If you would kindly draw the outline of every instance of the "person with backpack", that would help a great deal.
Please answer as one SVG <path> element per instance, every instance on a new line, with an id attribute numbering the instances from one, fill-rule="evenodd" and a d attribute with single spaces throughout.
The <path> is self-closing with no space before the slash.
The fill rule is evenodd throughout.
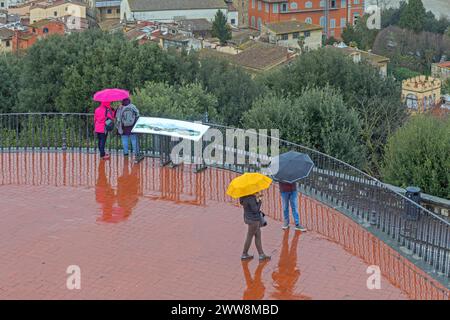
<path id="1" fill-rule="evenodd" d="M 122 100 L 122 105 L 118 108 L 116 116 L 116 125 L 118 132 L 121 137 L 123 148 L 124 155 L 128 157 L 128 148 L 130 138 L 134 154 L 136 157 L 139 153 L 138 137 L 137 134 L 132 134 L 131 132 L 133 128 L 139 117 L 139 111 L 136 106 L 132 104 L 129 98 L 125 98 L 127 99 Z"/>
<path id="2" fill-rule="evenodd" d="M 98 146 L 100 153 L 101 159 L 106 160 L 110 159 L 110 155 L 105 153 L 105 147 L 107 139 L 108 132 L 112 131 L 114 128 L 114 121 L 115 113 L 111 106 L 111 102 L 101 102 L 100 106 L 96 108 L 94 115 L 94 130 L 97 136 L 98 142 Z"/>

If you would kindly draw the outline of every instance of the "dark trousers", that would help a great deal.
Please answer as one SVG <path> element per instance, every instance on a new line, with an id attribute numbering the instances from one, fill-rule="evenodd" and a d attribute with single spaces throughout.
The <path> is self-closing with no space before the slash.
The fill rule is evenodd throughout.
<path id="1" fill-rule="evenodd" d="M 262 246 L 262 239 L 260 225 L 260 221 L 253 221 L 248 224 L 248 230 L 247 235 L 244 246 L 243 253 L 247 255 L 253 238 L 255 238 L 255 245 L 259 254 L 261 255 L 265 253 L 264 252 Z"/>
<path id="2" fill-rule="evenodd" d="M 105 156 L 105 148 L 107 137 L 107 133 L 97 133 L 98 143 L 98 147 L 100 152 L 100 156 L 103 157 Z"/>

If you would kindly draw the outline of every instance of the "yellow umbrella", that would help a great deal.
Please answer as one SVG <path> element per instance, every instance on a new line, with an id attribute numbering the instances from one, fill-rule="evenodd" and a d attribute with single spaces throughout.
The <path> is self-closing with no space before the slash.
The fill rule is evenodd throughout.
<path id="1" fill-rule="evenodd" d="M 238 198 L 256 193 L 262 190 L 264 190 L 270 187 L 272 180 L 268 177 L 259 173 L 246 173 L 234 179 L 233 179 L 229 185 L 226 194 L 234 198 Z"/>

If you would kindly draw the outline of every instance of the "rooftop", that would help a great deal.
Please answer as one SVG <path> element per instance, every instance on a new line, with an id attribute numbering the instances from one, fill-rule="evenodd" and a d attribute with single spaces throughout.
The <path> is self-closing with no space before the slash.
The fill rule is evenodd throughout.
<path id="1" fill-rule="evenodd" d="M 194 32 L 201 31 L 211 31 L 212 29 L 212 23 L 206 19 L 186 19 L 184 20 L 178 21 L 179 26 L 184 29 L 187 30 Z"/>
<path id="2" fill-rule="evenodd" d="M 442 62 L 438 64 L 439 67 L 444 68 L 450 69 L 450 61 L 444 61 L 446 62 Z"/>
<path id="3" fill-rule="evenodd" d="M 14 31 L 11 30 L 6 28 L 0 28 L 0 40 L 8 40 L 12 39 L 13 35 L 14 35 Z"/>
<path id="4" fill-rule="evenodd" d="M 284 34 L 297 32 L 301 32 L 317 30 L 321 30 L 324 28 L 319 25 L 311 24 L 310 24 L 294 20 L 290 20 L 292 21 L 282 21 L 278 22 L 268 23 L 265 25 L 268 29 L 277 34 Z"/>
<path id="5" fill-rule="evenodd" d="M 327 48 L 331 48 L 337 50 L 339 50 L 349 55 L 360 54 L 362 58 L 366 60 L 371 63 L 377 64 L 382 63 L 387 63 L 391 60 L 387 57 L 375 54 L 371 52 L 366 51 L 356 48 L 344 45 L 340 45 L 338 46 L 327 46 Z"/>
<path id="6" fill-rule="evenodd" d="M 169 1 L 165 0 L 128 0 L 131 11 L 154 11 L 177 10 L 182 10 L 205 9 L 227 9 L 227 5 L 224 0 L 173 0 Z"/>

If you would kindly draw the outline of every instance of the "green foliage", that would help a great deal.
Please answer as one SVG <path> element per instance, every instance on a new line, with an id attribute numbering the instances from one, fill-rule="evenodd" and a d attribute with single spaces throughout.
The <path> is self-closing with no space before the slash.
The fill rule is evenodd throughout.
<path id="1" fill-rule="evenodd" d="M 182 120 L 189 120 L 194 121 L 203 119 L 206 111 L 211 120 L 220 122 L 217 111 L 217 98 L 213 95 L 208 93 L 198 84 L 188 84 L 181 86 L 172 86 L 166 83 L 147 82 L 142 88 L 136 90 L 135 94 L 132 98 L 133 103 L 139 107 L 141 114 L 148 116 L 176 118 Z"/>
<path id="2" fill-rule="evenodd" d="M 449 79 L 445 80 L 442 85 L 442 89 L 441 90 L 443 94 L 450 94 L 450 77 Z"/>
<path id="3" fill-rule="evenodd" d="M 10 54 L 0 54 L 0 103 L 1 101 L 0 111 L 5 113 L 10 112 L 15 112 L 17 109 L 17 101 L 18 103 L 17 91 L 19 80 L 20 70 L 18 60 L 16 57 Z"/>
<path id="4" fill-rule="evenodd" d="M 279 95 L 299 95 L 306 87 L 313 86 L 321 88 L 330 87 L 342 93 L 344 101 L 348 108 L 356 111 L 362 123 L 362 139 L 368 151 L 368 157 L 364 169 L 377 176 L 385 144 L 389 135 L 404 123 L 406 114 L 401 102 L 401 87 L 393 78 L 382 78 L 376 69 L 365 63 L 355 64 L 352 59 L 335 50 L 325 48 L 303 54 L 291 65 L 263 77 L 260 81 Z"/>
<path id="5" fill-rule="evenodd" d="M 392 7 L 383 9 L 381 15 L 381 22 L 382 28 L 385 28 L 391 25 L 398 25 L 400 20 L 401 15 L 407 5 L 407 1 L 401 1 L 398 8 Z"/>
<path id="6" fill-rule="evenodd" d="M 121 33 L 108 34 L 97 30 L 90 30 L 82 33 L 77 33 L 66 36 L 52 36 L 38 42 L 29 49 L 21 61 L 20 89 L 18 95 L 19 101 L 17 111 L 26 112 L 37 110 L 42 111 L 87 112 L 92 111 L 95 105 L 91 98 L 95 91 L 109 87 L 121 87 L 132 91 L 147 81 L 166 81 L 170 83 L 180 83 L 186 80 L 192 80 L 198 67 L 198 61 L 195 56 L 189 56 L 173 52 L 165 53 L 154 44 L 139 45 L 135 42 L 127 41 Z"/>
<path id="7" fill-rule="evenodd" d="M 426 11 L 423 5 L 422 0 L 409 0 L 407 5 L 401 13 L 399 22 L 399 26 L 406 29 L 412 30 L 415 32 L 419 32 L 424 30 L 425 23 L 426 19 Z"/>
<path id="8" fill-rule="evenodd" d="M 217 97 L 219 106 L 218 112 L 225 124 L 230 125 L 238 126 L 243 113 L 250 108 L 253 101 L 260 94 L 260 89 L 248 74 L 241 68 L 235 67 L 224 61 L 220 61 L 209 58 L 201 61 L 201 67 L 198 76 L 199 81 L 209 93 L 213 94 Z"/>
<path id="9" fill-rule="evenodd" d="M 357 47 L 363 50 L 367 50 L 371 49 L 378 33 L 378 30 L 374 29 L 369 29 L 367 26 L 368 15 L 366 15 L 357 21 L 355 26 L 347 24 L 342 33 L 342 38 L 347 45 L 350 45 L 350 43 L 356 43 Z"/>
<path id="10" fill-rule="evenodd" d="M 407 124 L 396 132 L 389 140 L 386 150 L 385 164 L 382 170 L 382 174 L 385 181 L 392 184 L 406 187 L 412 185 L 420 187 L 424 192 L 438 196 L 450 199 L 450 117 L 445 120 L 435 118 L 432 116 L 414 116 Z"/>
<path id="11" fill-rule="evenodd" d="M 255 101 L 252 108 L 243 115 L 243 123 L 246 128 L 264 128 L 268 129 L 279 128 L 281 137 L 287 140 L 311 147 L 358 166 L 364 162 L 364 148 L 359 140 L 361 132 L 361 126 L 356 112 L 346 107 L 342 97 L 338 92 L 328 87 L 322 89 L 308 88 L 303 90 L 298 97 L 285 97 L 269 94 Z"/>
<path id="12" fill-rule="evenodd" d="M 224 13 L 220 10 L 218 10 L 213 21 L 212 32 L 213 37 L 217 37 L 220 41 L 221 45 L 225 45 L 232 37 L 231 29 L 229 25 L 227 23 L 227 18 Z"/>
<path id="13" fill-rule="evenodd" d="M 392 73 L 395 78 L 397 81 L 401 81 L 415 77 L 421 75 L 421 73 L 420 73 L 404 67 L 397 67 L 393 69 Z"/>

